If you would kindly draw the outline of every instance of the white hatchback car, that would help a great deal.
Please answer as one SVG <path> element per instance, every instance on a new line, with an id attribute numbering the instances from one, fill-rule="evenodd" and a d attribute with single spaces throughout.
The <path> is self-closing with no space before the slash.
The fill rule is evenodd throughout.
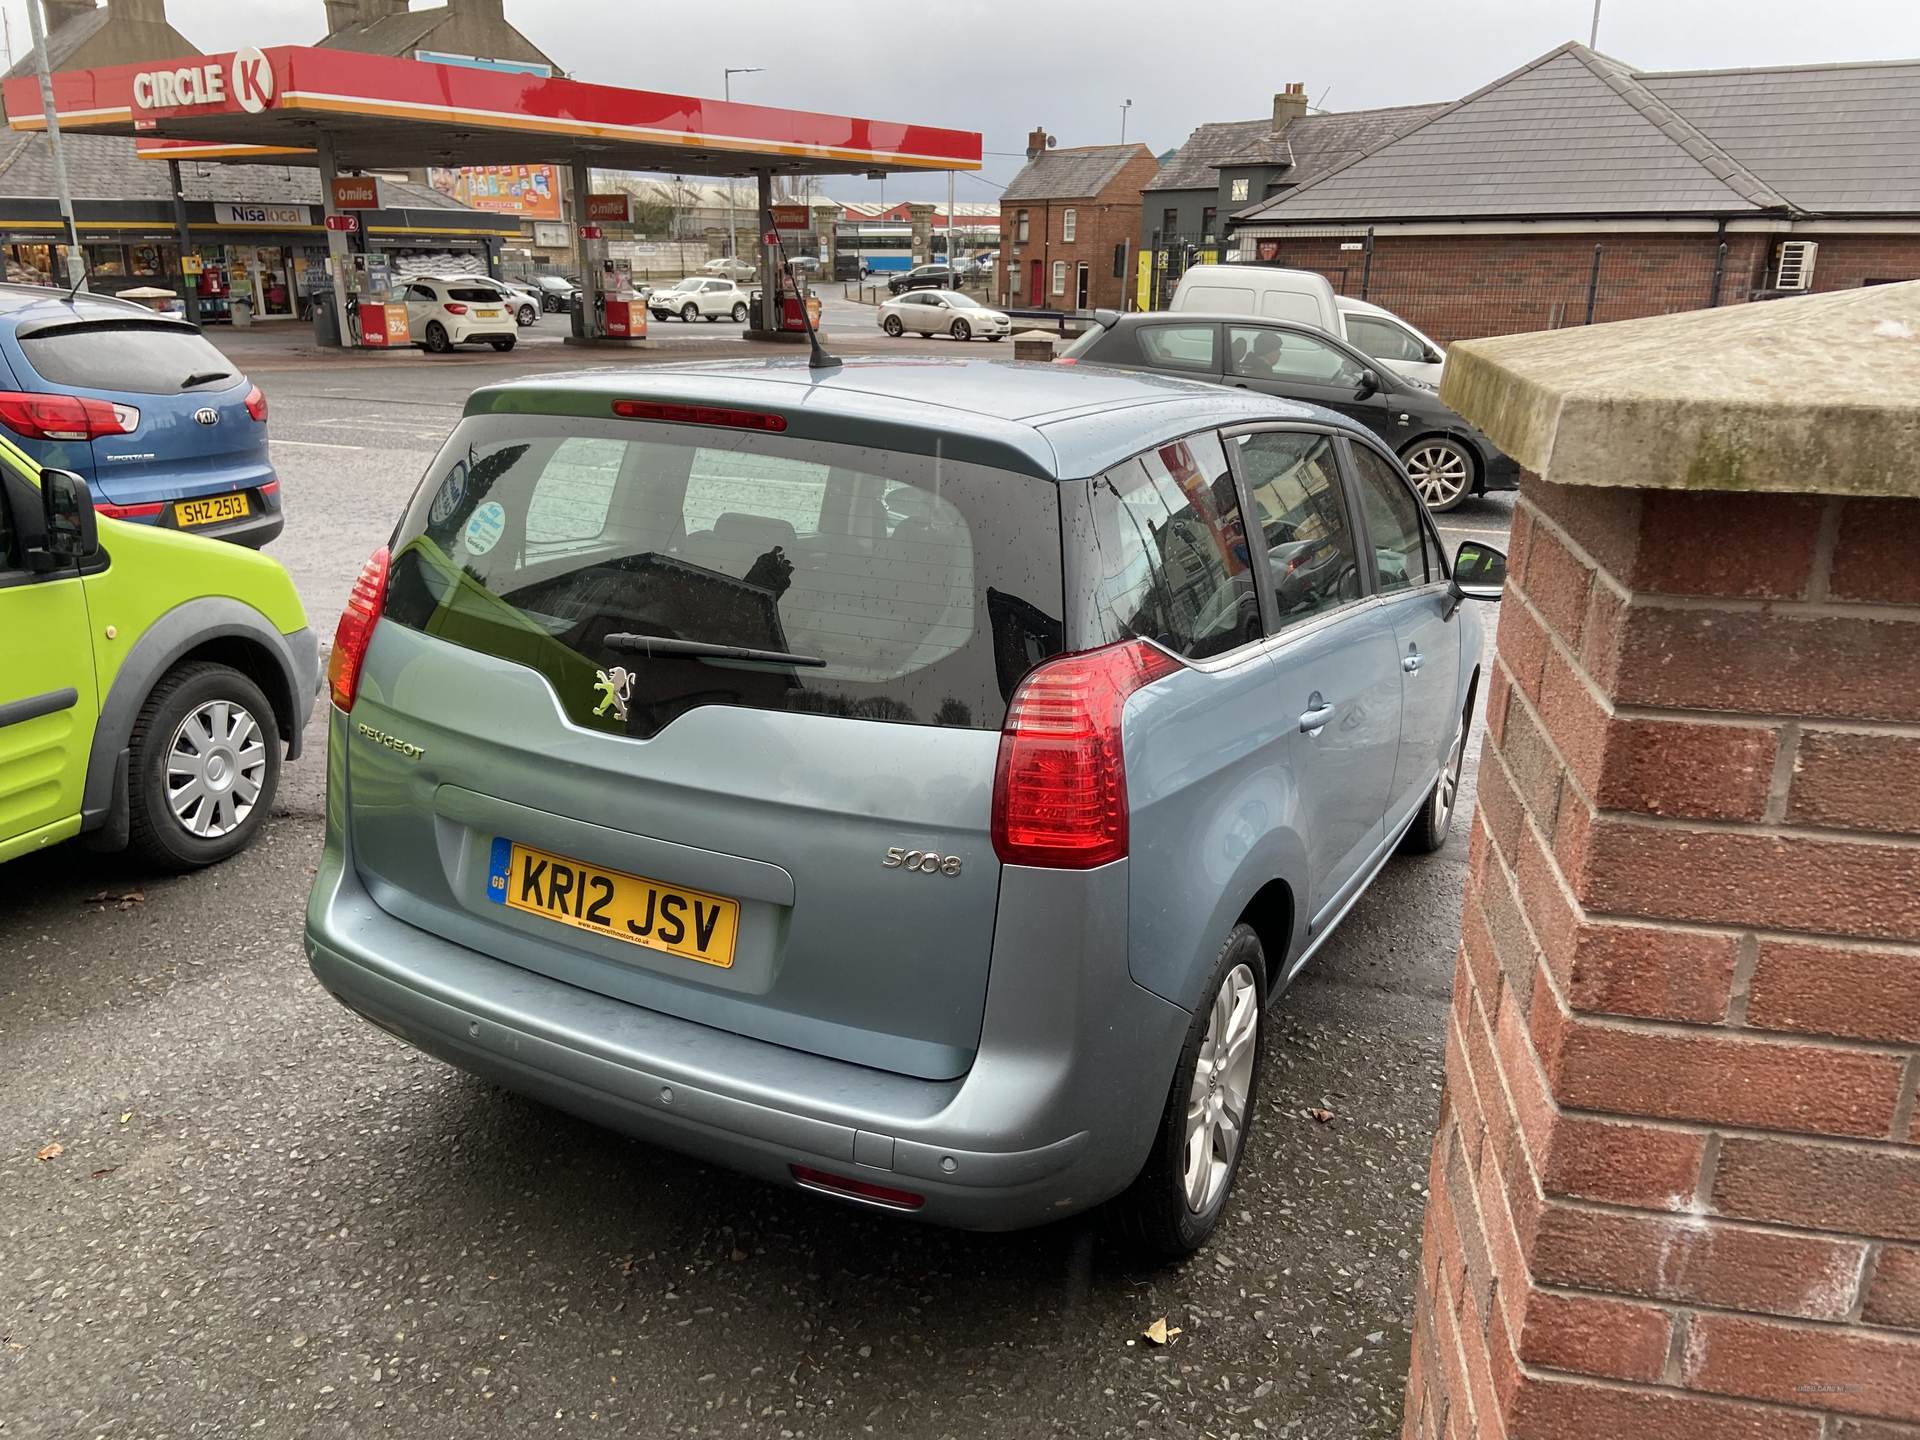
<path id="1" fill-rule="evenodd" d="M 675 317 L 687 322 L 703 317 L 711 321 L 727 317 L 738 323 L 745 323 L 749 313 L 747 296 L 732 280 L 703 275 L 686 278 L 670 288 L 654 291 L 646 298 L 651 315 L 660 319 Z"/>
<path id="2" fill-rule="evenodd" d="M 958 292 L 941 290 L 916 290 L 890 299 L 879 307 L 879 325 L 886 334 L 897 337 L 910 330 L 922 335 L 947 334 L 958 340 L 968 340 L 978 336 L 997 341 L 1012 332 L 1008 314 L 988 308 L 970 296 Z"/>
<path id="3" fill-rule="evenodd" d="M 497 282 L 481 277 L 414 277 L 408 282 L 404 297 L 413 344 L 433 353 L 445 353 L 460 344 L 485 343 L 502 352 L 513 349 L 517 339 L 515 317 Z"/>

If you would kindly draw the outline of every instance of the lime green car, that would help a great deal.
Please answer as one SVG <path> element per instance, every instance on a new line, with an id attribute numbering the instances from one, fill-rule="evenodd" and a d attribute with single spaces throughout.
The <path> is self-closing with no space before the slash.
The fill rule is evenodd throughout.
<path id="1" fill-rule="evenodd" d="M 96 849 L 132 849 L 155 866 L 183 871 L 223 860 L 247 846 L 271 811 L 283 758 L 296 758 L 317 689 L 318 649 L 291 580 L 280 564 L 251 550 L 165 529 L 97 517 L 86 482 L 70 472 L 45 469 L 0 437 L 0 863 L 85 833 Z"/>

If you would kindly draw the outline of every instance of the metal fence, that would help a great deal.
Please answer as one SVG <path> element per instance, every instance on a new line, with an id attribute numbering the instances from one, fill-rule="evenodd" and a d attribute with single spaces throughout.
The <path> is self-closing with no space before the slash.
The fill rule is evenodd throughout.
<path id="1" fill-rule="evenodd" d="M 1729 275 L 1727 245 L 1711 234 L 1590 236 L 1564 235 L 1386 238 L 1345 228 L 1227 244 L 1202 238 L 1152 236 L 1132 299 L 1138 308 L 1166 308 L 1182 275 L 1194 264 L 1236 261 L 1311 270 L 1325 275 L 1338 293 L 1388 308 L 1443 343 L 1472 337 L 1556 328 L 1704 308 L 1746 297 L 1746 277 Z"/>

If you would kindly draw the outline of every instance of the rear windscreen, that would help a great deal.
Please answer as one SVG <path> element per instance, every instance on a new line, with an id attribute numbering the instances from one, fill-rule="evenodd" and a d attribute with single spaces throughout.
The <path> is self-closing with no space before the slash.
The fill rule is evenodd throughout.
<path id="1" fill-rule="evenodd" d="M 450 288 L 448 294 L 450 299 L 460 302 L 484 304 L 500 304 L 505 297 L 497 290 L 474 286 Z"/>
<path id="2" fill-rule="evenodd" d="M 697 705 L 724 704 L 933 725 L 999 728 L 1014 686 L 1032 665 L 1062 649 L 1058 490 L 1053 484 L 930 457 L 720 428 L 531 416 L 477 416 L 464 421 L 422 485 L 396 538 L 388 619 L 542 671 L 575 724 L 648 736 Z M 625 636 L 740 648 L 784 659 L 655 652 Z"/>
<path id="3" fill-rule="evenodd" d="M 23 353 L 35 371 L 51 384 L 78 388 L 150 394 L 174 394 L 186 388 L 218 388 L 238 382 L 232 363 L 198 333 L 189 328 L 134 320 L 79 324 L 35 331 L 19 338 Z"/>

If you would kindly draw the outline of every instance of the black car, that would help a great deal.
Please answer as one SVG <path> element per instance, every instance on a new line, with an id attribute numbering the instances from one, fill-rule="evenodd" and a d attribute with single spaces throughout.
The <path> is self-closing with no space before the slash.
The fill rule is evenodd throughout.
<path id="1" fill-rule="evenodd" d="M 1434 387 L 1396 374 L 1338 338 L 1309 325 L 1247 316 L 1172 312 L 1128 314 L 1100 310 L 1093 326 L 1068 347 L 1059 359 L 1157 371 L 1251 389 L 1336 410 L 1373 430 L 1398 454 L 1430 511 L 1452 510 L 1469 495 L 1518 488 L 1518 466 L 1485 435 L 1442 403 Z"/>
<path id="2" fill-rule="evenodd" d="M 951 268 L 945 264 L 931 264 L 920 266 L 889 279 L 888 288 L 891 293 L 898 294 L 917 289 L 959 289 L 961 284 Z"/>
<path id="3" fill-rule="evenodd" d="M 540 293 L 543 312 L 564 312 L 570 310 L 578 288 L 570 279 L 554 274 L 544 274 L 533 277 L 531 283 Z"/>

